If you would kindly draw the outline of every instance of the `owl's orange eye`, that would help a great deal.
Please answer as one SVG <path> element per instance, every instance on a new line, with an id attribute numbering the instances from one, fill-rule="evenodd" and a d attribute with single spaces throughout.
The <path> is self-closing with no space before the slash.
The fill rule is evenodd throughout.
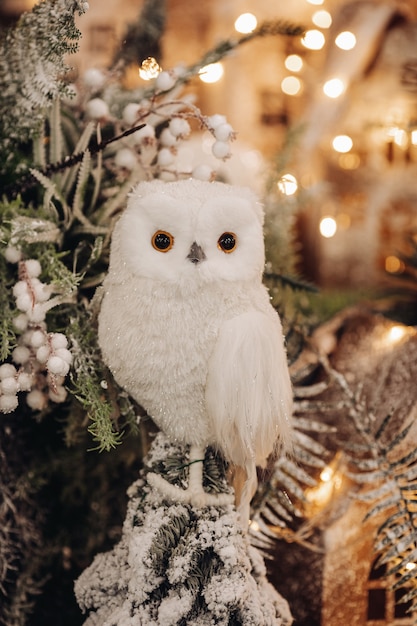
<path id="1" fill-rule="evenodd" d="M 174 237 L 169 233 L 165 231 L 159 230 L 153 235 L 152 240 L 152 245 L 155 250 L 162 252 L 167 252 L 173 247 L 174 243 Z"/>
<path id="2" fill-rule="evenodd" d="M 237 238 L 235 234 L 230 232 L 224 232 L 219 238 L 217 244 L 219 249 L 226 253 L 230 253 L 236 248 L 237 244 Z"/>

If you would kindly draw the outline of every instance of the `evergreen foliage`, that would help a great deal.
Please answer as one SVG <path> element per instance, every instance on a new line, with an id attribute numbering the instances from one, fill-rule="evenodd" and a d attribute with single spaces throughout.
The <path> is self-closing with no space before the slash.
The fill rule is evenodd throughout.
<path id="1" fill-rule="evenodd" d="M 146 473 L 162 471 L 166 479 L 182 488 L 187 481 L 183 479 L 184 462 L 187 458 L 187 450 L 172 443 L 161 432 L 155 439 L 141 477 L 129 490 L 130 502 L 121 540 L 112 551 L 98 555 L 77 581 L 75 589 L 79 605 L 90 613 L 84 625 L 139 622 L 151 626 L 200 626 L 204 624 L 230 626 L 276 626 L 290 624 L 292 620 L 285 602 L 266 580 L 264 566 L 259 554 L 249 545 L 246 534 L 241 531 L 236 511 L 232 505 L 196 508 L 188 504 L 172 503 L 166 500 L 146 483 Z M 208 492 L 229 493 L 223 460 L 209 449 L 203 466 Z"/>

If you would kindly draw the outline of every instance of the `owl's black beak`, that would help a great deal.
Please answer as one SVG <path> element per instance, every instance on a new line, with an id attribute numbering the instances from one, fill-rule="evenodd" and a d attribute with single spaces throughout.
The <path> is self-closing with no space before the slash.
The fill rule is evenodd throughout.
<path id="1" fill-rule="evenodd" d="M 206 259 L 205 253 L 204 252 L 202 248 L 195 242 L 194 241 L 187 256 L 187 260 L 188 258 L 193 264 L 197 264 L 202 261 Z"/>

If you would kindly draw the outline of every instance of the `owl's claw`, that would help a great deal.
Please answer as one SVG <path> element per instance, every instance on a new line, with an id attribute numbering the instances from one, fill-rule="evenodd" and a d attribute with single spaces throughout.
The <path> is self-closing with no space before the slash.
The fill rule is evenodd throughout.
<path id="1" fill-rule="evenodd" d="M 222 506 L 234 503 L 234 495 L 226 493 L 216 494 L 211 494 L 204 491 L 202 482 L 203 474 L 203 469 L 204 449 L 197 446 L 191 446 L 190 453 L 189 475 L 188 486 L 185 490 L 168 482 L 159 474 L 151 473 L 147 474 L 147 480 L 150 485 L 158 490 L 169 499 L 175 502 L 189 503 L 198 508 L 202 508 L 208 506 Z"/>

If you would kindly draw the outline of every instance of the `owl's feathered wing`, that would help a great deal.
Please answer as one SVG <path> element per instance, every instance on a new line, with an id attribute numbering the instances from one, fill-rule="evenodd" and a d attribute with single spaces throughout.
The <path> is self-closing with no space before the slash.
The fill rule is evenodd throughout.
<path id="1" fill-rule="evenodd" d="M 286 448 L 290 447 L 291 432 L 292 392 L 283 340 L 281 324 L 278 315 L 269 315 L 255 310 L 237 316 L 223 323 L 209 362 L 206 390 L 207 409 L 215 440 L 229 462 L 245 469 L 247 478 L 241 499 L 240 509 L 246 517 L 250 500 L 256 488 L 256 465 L 263 465 L 270 454 L 279 446 Z"/>

